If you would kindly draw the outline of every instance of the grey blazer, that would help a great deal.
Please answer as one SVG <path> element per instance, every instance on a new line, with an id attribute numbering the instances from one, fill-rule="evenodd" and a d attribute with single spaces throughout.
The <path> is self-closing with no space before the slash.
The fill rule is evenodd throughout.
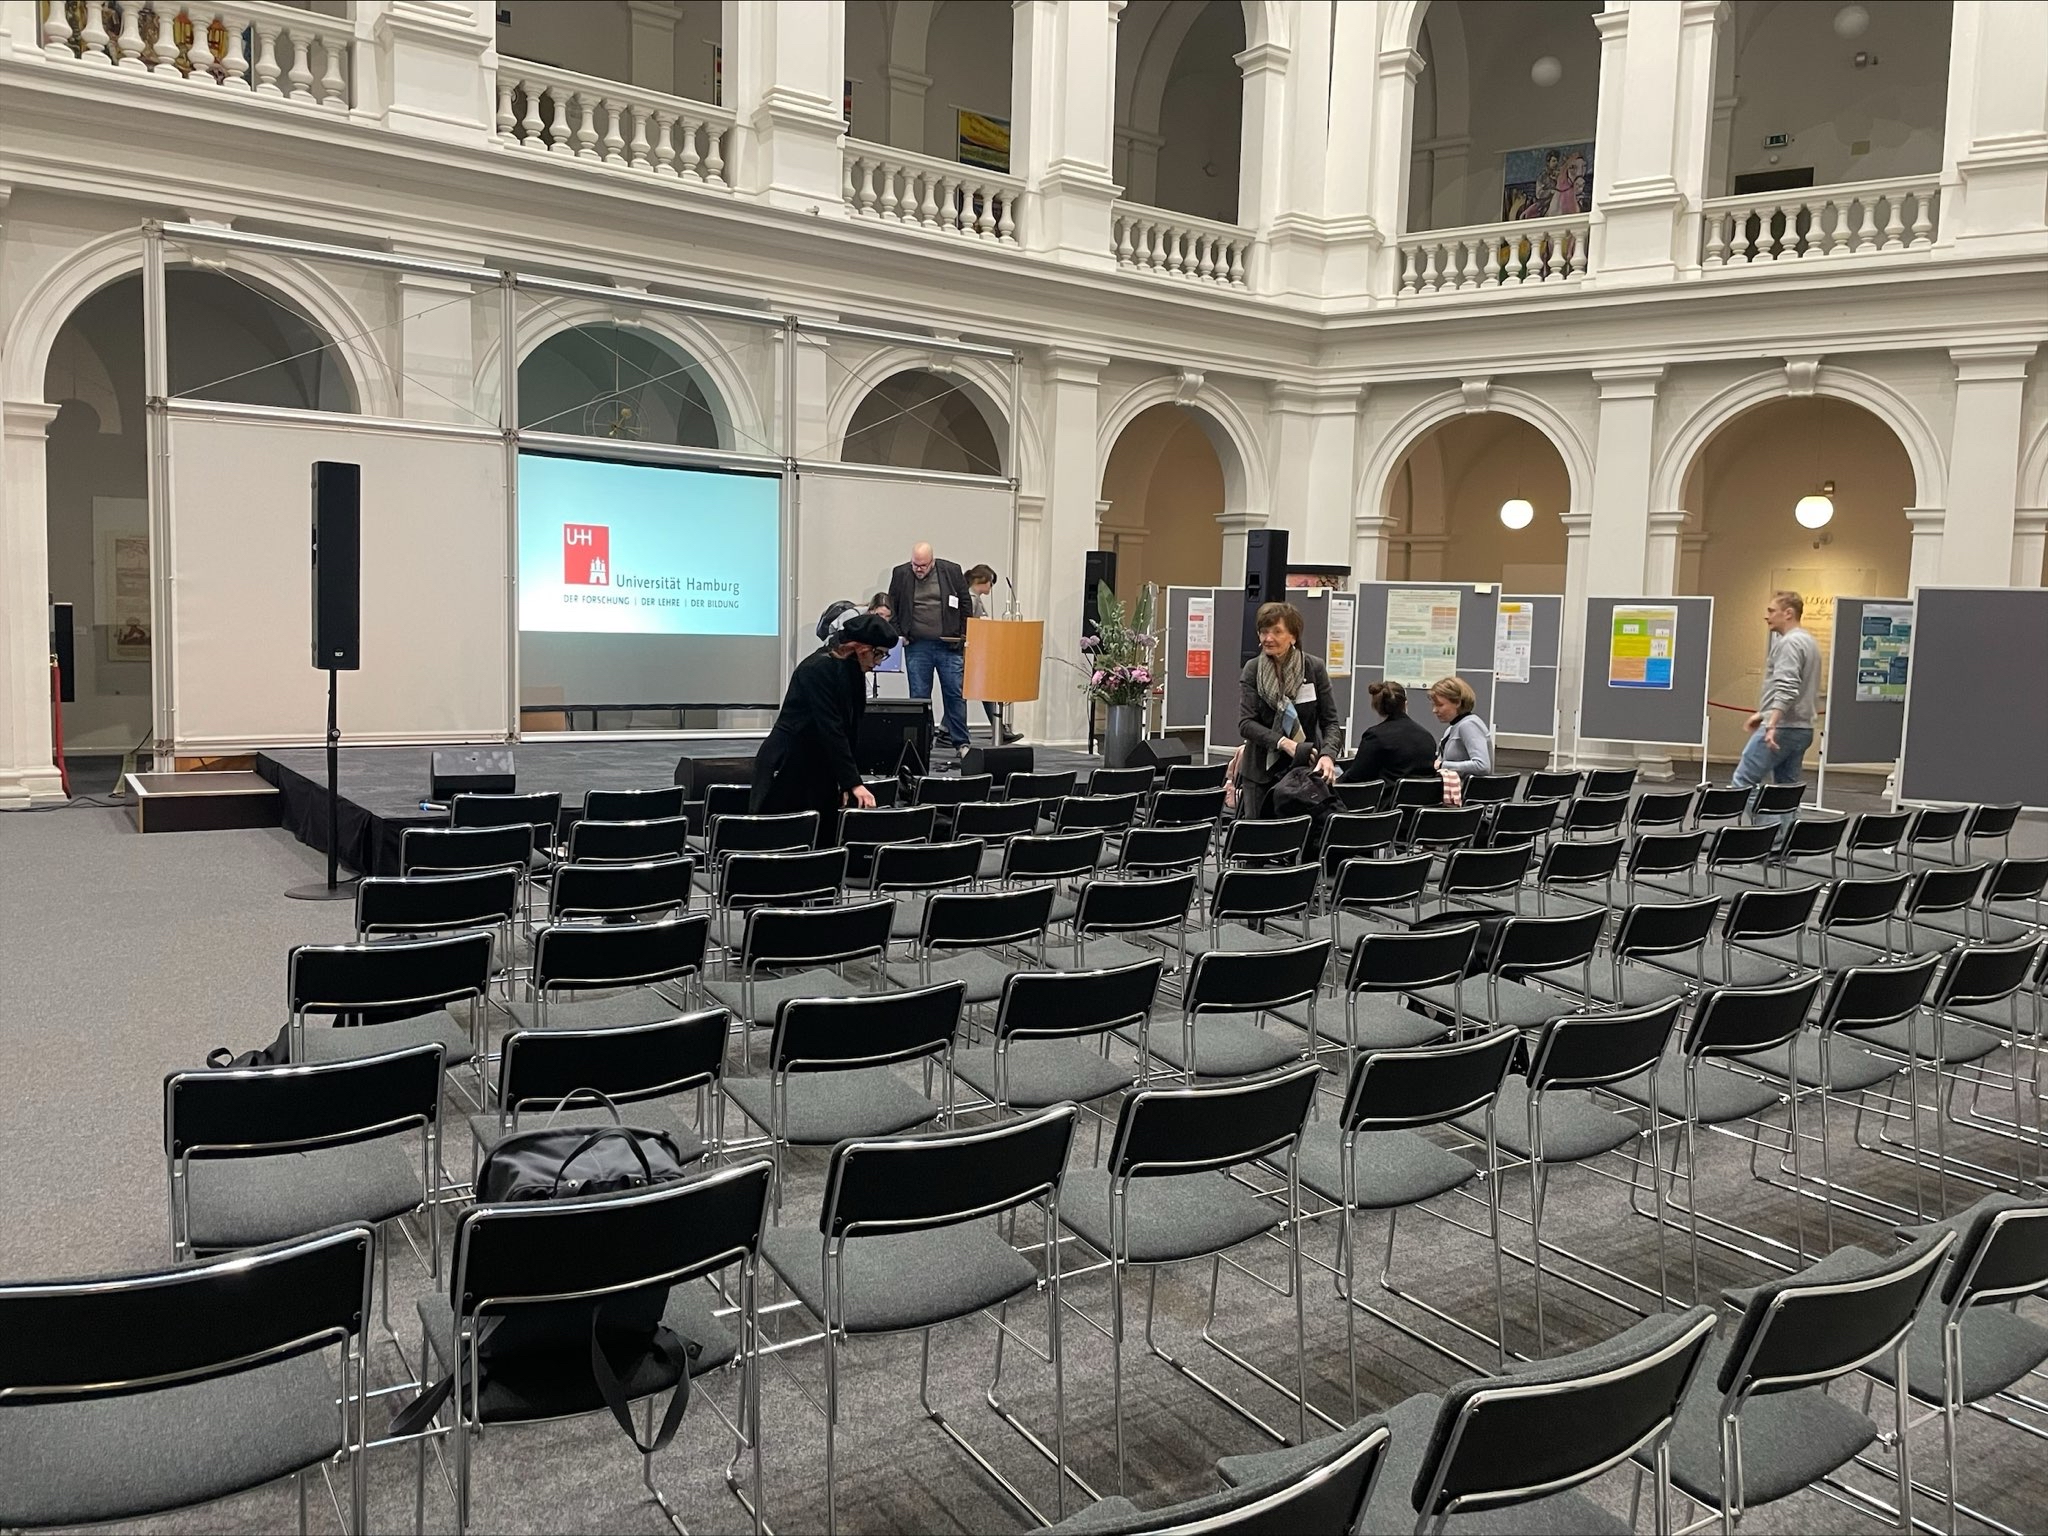
<path id="1" fill-rule="evenodd" d="M 1255 783 L 1272 783 L 1295 762 L 1284 757 L 1269 770 L 1264 763 L 1265 754 L 1276 747 L 1280 736 L 1275 727 L 1275 711 L 1259 696 L 1256 672 L 1263 658 L 1254 655 L 1241 672 L 1240 735 L 1248 746 L 1240 770 L 1242 778 Z M 1342 755 L 1342 721 L 1335 715 L 1336 703 L 1324 659 L 1304 652 L 1304 685 L 1314 689 L 1314 701 L 1298 703 L 1298 712 L 1306 743 L 1314 746 L 1318 753 L 1336 758 Z"/>

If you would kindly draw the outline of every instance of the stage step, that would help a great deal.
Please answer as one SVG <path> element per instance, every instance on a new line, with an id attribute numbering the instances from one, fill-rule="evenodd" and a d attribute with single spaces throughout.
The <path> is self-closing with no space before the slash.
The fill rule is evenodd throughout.
<path id="1" fill-rule="evenodd" d="M 253 772 L 227 771 L 126 773 L 123 780 L 136 830 L 148 833 L 263 827 L 280 825 L 281 798 L 278 789 Z"/>

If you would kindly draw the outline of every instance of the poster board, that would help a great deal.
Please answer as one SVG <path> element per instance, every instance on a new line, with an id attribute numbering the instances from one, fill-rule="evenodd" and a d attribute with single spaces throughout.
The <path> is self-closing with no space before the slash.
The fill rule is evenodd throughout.
<path id="1" fill-rule="evenodd" d="M 1869 615 L 1873 629 L 1886 627 L 1894 609 L 1912 610 L 1907 599 L 1836 596 L 1821 748 L 1824 765 L 1889 765 L 1897 759 L 1903 735 L 1906 679 L 1910 679 L 1911 643 L 1908 639 L 1900 656 L 1889 636 L 1873 635 L 1872 657 L 1888 678 L 1883 692 L 1859 685 L 1865 616 Z M 1902 678 L 1895 695 L 1890 692 L 1889 676 L 1896 671 Z"/>
<path id="2" fill-rule="evenodd" d="M 2048 809 L 2048 713 L 2034 704 L 2038 686 L 2033 674 L 2048 651 L 2048 589 L 1921 587 L 1914 594 L 1916 631 L 1905 704 L 1897 796 L 1899 802 L 1991 803 L 2016 801 L 2029 809 Z"/>
<path id="3" fill-rule="evenodd" d="M 1494 666 L 1494 650 L 1499 594 L 1493 585 L 1434 581 L 1362 582 L 1357 588 L 1356 651 L 1352 680 L 1355 698 L 1363 699 L 1365 687 L 1385 676 L 1385 639 L 1387 630 L 1388 592 L 1398 590 L 1456 588 L 1460 606 L 1455 652 L 1456 672 L 1476 691 L 1478 715 L 1497 730 Z M 1426 719 L 1426 705 L 1411 702 L 1410 717 Z"/>
<path id="4" fill-rule="evenodd" d="M 1578 735 L 1581 739 L 1651 745 L 1702 747 L 1706 733 L 1707 684 L 1711 647 L 1713 599 L 1708 596 L 1596 596 L 1586 601 L 1585 648 L 1578 703 Z M 1669 656 L 1614 654 L 1617 609 L 1671 610 L 1674 628 Z"/>
<path id="5" fill-rule="evenodd" d="M 1214 610 L 1217 588 L 1169 586 L 1165 591 L 1166 632 L 1162 729 L 1167 731 L 1204 729 L 1208 719 L 1210 679 L 1216 664 Z M 1201 641 L 1205 629 L 1209 652 L 1191 657 L 1191 640 Z"/>
<path id="6" fill-rule="evenodd" d="M 1519 595 L 1503 593 L 1498 600 L 1503 616 L 1510 604 L 1529 604 L 1529 639 L 1526 680 L 1512 681 L 1497 668 L 1494 683 L 1494 714 L 1489 718 L 1496 735 L 1520 735 L 1556 738 L 1563 599 L 1556 595 Z M 1496 650 L 1502 619 L 1496 621 Z"/>

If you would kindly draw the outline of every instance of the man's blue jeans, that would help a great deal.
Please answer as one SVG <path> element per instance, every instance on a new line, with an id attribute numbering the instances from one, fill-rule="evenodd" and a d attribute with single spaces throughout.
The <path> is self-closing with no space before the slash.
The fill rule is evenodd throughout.
<path id="1" fill-rule="evenodd" d="M 944 734 L 954 747 L 963 747 L 969 744 L 963 689 L 963 649 L 934 638 L 911 638 L 906 645 L 906 667 L 911 698 L 930 700 L 934 670 L 936 670 L 943 700 Z"/>
<path id="2" fill-rule="evenodd" d="M 1803 756 L 1812 743 L 1814 733 L 1810 727 L 1780 727 L 1776 731 L 1777 746 L 1773 748 L 1767 742 L 1765 729 L 1760 727 L 1751 734 L 1736 768 L 1733 782 L 1736 787 L 1753 788 L 1767 783 L 1792 784 L 1801 782 Z M 1779 824 L 1781 839 L 1797 815 L 1788 811 L 1771 817 Z"/>

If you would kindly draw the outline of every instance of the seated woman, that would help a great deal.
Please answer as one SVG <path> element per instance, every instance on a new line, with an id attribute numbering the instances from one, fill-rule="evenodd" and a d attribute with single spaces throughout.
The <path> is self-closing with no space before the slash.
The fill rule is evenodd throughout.
<path id="1" fill-rule="evenodd" d="M 1409 717 L 1406 689 L 1401 683 L 1392 680 L 1371 682 L 1367 690 L 1371 705 L 1380 718 L 1361 734 L 1356 756 L 1341 776 L 1347 781 L 1424 777 L 1436 772 L 1437 744 L 1434 735 Z"/>
<path id="2" fill-rule="evenodd" d="M 1487 726 L 1474 712 L 1477 700 L 1473 690 L 1462 678 L 1451 676 L 1437 681 L 1429 690 L 1432 713 L 1448 727 L 1440 741 L 1438 751 L 1441 767 L 1458 773 L 1462 779 L 1493 772 L 1492 742 Z"/>

